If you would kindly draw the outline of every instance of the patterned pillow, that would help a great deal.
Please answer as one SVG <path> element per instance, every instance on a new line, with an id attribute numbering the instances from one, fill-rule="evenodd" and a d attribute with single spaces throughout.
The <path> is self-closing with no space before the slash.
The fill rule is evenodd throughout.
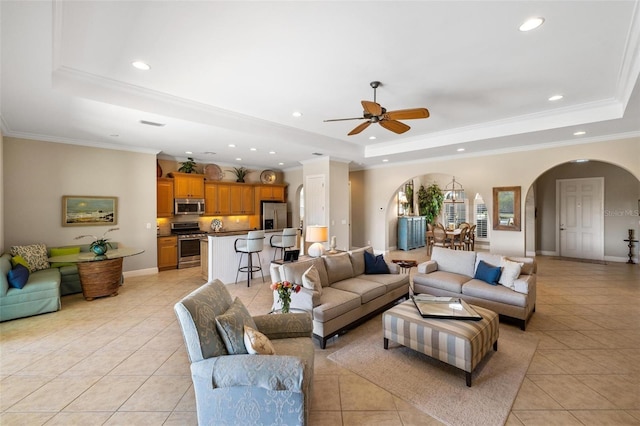
<path id="1" fill-rule="evenodd" d="M 244 328 L 244 343 L 247 350 L 249 354 L 270 355 L 275 355 L 275 350 L 269 339 L 265 335 L 254 329 L 245 325 Z"/>
<path id="2" fill-rule="evenodd" d="M 41 243 L 37 244 L 22 246 L 12 246 L 10 250 L 12 256 L 20 255 L 26 260 L 29 265 L 30 272 L 34 272 L 40 270 L 49 269 L 50 266 L 48 261 L 46 245 Z"/>
<path id="3" fill-rule="evenodd" d="M 224 343 L 229 354 L 249 354 L 244 343 L 244 325 L 257 329 L 253 319 L 240 299 L 236 298 L 233 303 L 225 313 L 216 317 L 216 327 Z"/>

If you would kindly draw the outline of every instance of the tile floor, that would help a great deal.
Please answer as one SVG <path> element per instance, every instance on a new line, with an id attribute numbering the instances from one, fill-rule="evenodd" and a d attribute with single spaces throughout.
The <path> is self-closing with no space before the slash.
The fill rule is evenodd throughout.
<path id="1" fill-rule="evenodd" d="M 127 279 L 118 296 L 87 302 L 80 295 L 64 296 L 60 312 L 0 323 L 0 425 L 196 425 L 195 405 L 187 358 L 172 307 L 177 300 L 203 283 L 196 267 Z M 514 404 L 507 425 L 603 425 L 640 424 L 640 269 L 639 265 L 582 263 L 539 257 L 537 309 L 527 330 L 540 338 L 539 346 Z M 341 347 L 345 339 L 336 338 L 329 341 L 326 350 L 317 349 L 311 425 L 427 425 L 440 423 L 385 391 L 327 360 L 327 355 Z M 249 289 L 240 284 L 228 286 L 231 292 L 241 298 L 253 314 L 265 313 L 270 309 L 271 295 L 267 285 L 257 280 Z M 408 252 L 393 252 L 387 258 L 426 259 L 426 251 L 419 249 Z"/>

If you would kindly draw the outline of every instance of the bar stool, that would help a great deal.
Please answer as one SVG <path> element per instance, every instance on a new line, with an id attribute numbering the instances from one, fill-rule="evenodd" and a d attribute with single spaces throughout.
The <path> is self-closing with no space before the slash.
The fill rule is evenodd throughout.
<path id="1" fill-rule="evenodd" d="M 285 249 L 296 246 L 297 229 L 293 228 L 284 228 L 281 235 L 276 234 L 271 236 L 270 241 L 270 247 L 275 248 L 273 260 L 275 260 L 278 249 L 282 250 L 281 251 L 281 256 L 284 257 L 284 253 Z"/>
<path id="2" fill-rule="evenodd" d="M 253 272 L 261 271 L 263 283 L 264 281 L 264 277 L 261 265 L 259 253 L 263 250 L 264 244 L 264 231 L 250 231 L 246 237 L 235 239 L 234 246 L 236 253 L 240 253 L 240 258 L 235 283 L 237 284 L 238 277 L 240 272 L 247 272 L 247 285 L 249 288 Z M 247 266 L 241 266 L 243 254 L 248 254 Z M 253 264 L 253 254 L 258 254 L 258 265 Z"/>

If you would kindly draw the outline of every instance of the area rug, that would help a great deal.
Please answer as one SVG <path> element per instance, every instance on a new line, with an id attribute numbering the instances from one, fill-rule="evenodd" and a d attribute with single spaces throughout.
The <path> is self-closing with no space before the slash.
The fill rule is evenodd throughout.
<path id="1" fill-rule="evenodd" d="M 538 339 L 530 333 L 523 332 L 514 326 L 500 324 L 500 332 L 497 352 L 491 351 L 473 372 L 472 387 L 467 387 L 463 371 L 393 342 L 389 342 L 389 350 L 383 349 L 381 315 L 342 336 L 350 343 L 327 357 L 331 360 L 393 394 L 442 422 L 451 425 L 503 425 L 506 421 L 538 344 Z"/>

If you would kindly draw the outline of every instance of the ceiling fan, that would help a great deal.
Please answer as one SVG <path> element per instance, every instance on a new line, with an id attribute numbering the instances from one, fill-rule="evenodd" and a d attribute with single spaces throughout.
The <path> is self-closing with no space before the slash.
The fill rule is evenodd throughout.
<path id="1" fill-rule="evenodd" d="M 374 102 L 364 100 L 360 101 L 364 109 L 362 117 L 323 120 L 325 122 L 355 120 L 368 120 L 356 127 L 348 133 L 349 136 L 358 134 L 368 127 L 372 123 L 378 123 L 383 127 L 397 134 L 401 134 L 409 130 L 411 127 L 397 120 L 420 119 L 429 117 L 429 111 L 425 108 L 417 108 L 392 111 L 388 111 L 376 102 L 376 89 L 382 84 L 378 81 L 373 81 L 369 84 L 374 90 Z"/>

